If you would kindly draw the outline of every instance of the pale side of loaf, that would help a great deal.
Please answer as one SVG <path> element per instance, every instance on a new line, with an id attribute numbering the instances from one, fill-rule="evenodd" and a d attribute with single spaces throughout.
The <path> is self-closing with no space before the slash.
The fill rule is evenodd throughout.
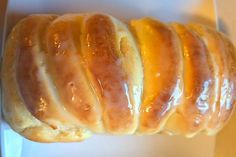
<path id="1" fill-rule="evenodd" d="M 97 13 L 87 14 L 68 14 L 60 16 L 47 14 L 43 15 L 32 15 L 21 20 L 13 29 L 6 43 L 2 66 L 3 106 L 4 117 L 13 129 L 30 140 L 42 142 L 60 142 L 80 141 L 90 137 L 93 133 L 122 134 L 136 134 L 143 135 L 148 134 L 163 133 L 172 135 L 179 134 L 190 137 L 202 132 L 212 136 L 221 129 L 230 117 L 235 107 L 236 89 L 236 55 L 234 46 L 224 35 L 211 28 L 197 24 L 190 24 L 184 25 L 176 23 L 166 24 L 150 18 L 145 18 L 131 21 L 129 26 L 108 15 Z"/>

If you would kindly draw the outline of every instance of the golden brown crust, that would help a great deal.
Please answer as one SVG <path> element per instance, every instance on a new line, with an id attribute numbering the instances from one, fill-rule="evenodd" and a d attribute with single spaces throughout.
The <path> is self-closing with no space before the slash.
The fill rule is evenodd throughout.
<path id="1" fill-rule="evenodd" d="M 31 140 L 41 142 L 60 142 L 80 141 L 89 137 L 91 132 L 117 134 L 151 134 L 156 133 L 179 134 L 186 136 L 192 136 L 202 131 L 210 135 L 215 134 L 226 122 L 230 117 L 235 106 L 236 92 L 236 54 L 234 46 L 225 36 L 207 27 L 195 24 L 191 24 L 186 26 L 179 24 L 166 25 L 156 20 L 148 18 L 130 21 L 132 32 L 120 21 L 108 15 L 96 13 L 88 14 L 69 14 L 61 16 L 49 15 L 35 15 L 25 18 L 15 26 L 8 38 L 4 55 L 2 71 L 3 99 L 3 112 L 6 120 L 14 130 Z"/>
<path id="2" fill-rule="evenodd" d="M 90 136 L 90 132 L 85 129 L 81 128 L 77 126 L 71 126 L 71 118 L 69 118 L 60 112 L 58 112 L 58 108 L 54 106 L 50 106 L 52 110 L 45 110 L 47 116 L 40 114 L 35 116 L 26 108 L 27 106 L 24 99 L 21 95 L 18 90 L 18 86 L 16 74 L 18 69 L 16 68 L 17 58 L 17 53 L 21 53 L 26 52 L 31 53 L 32 51 L 24 51 L 18 47 L 20 46 L 20 37 L 21 28 L 27 25 L 32 22 L 38 21 L 39 25 L 43 24 L 43 21 L 47 21 L 53 17 L 50 15 L 35 15 L 26 18 L 16 25 L 9 37 L 7 42 L 5 51 L 4 56 L 2 75 L 3 87 L 4 94 L 3 103 L 3 111 L 4 117 L 14 130 L 26 137 L 32 140 L 43 142 L 68 141 L 80 141 Z M 69 124 L 62 124 L 63 120 L 69 122 Z M 52 127 L 58 124 L 61 128 Z M 35 81 L 30 85 L 36 86 Z M 40 51 L 33 51 L 35 54 Z M 31 97 L 33 93 L 28 93 Z M 64 115 L 62 118 L 60 114 Z M 16 52 L 16 50 L 22 52 Z M 53 123 L 55 125 L 49 125 Z M 70 132 L 74 129 L 75 131 Z M 42 118 L 42 121 L 39 119 Z M 62 134 L 68 135 L 66 136 Z M 48 112 L 53 111 L 50 113 Z"/>
<path id="3" fill-rule="evenodd" d="M 147 19 L 136 20 L 130 23 L 137 38 L 140 48 L 144 69 L 144 83 L 143 102 L 140 111 L 140 120 L 139 133 L 143 134 L 146 133 L 155 133 L 161 131 L 166 121 L 171 113 L 173 113 L 181 97 L 182 89 L 182 57 L 181 50 L 179 44 L 178 39 L 171 29 L 166 25 L 158 21 L 152 19 L 146 18 Z"/>
<path id="4" fill-rule="evenodd" d="M 234 46 L 226 36 L 222 34 L 219 34 L 221 38 L 224 42 L 225 50 L 226 57 L 228 70 L 229 74 L 228 85 L 228 90 L 224 90 L 225 94 L 225 103 L 221 105 L 220 116 L 220 123 L 219 127 L 221 128 L 229 119 L 229 118 L 232 114 L 235 107 L 236 101 L 236 51 Z"/>
<path id="5" fill-rule="evenodd" d="M 133 132 L 136 129 L 133 126 L 135 116 L 134 115 L 135 106 L 130 103 L 129 90 L 132 90 L 127 87 L 128 81 L 128 75 L 125 71 L 122 66 L 123 60 L 118 51 L 119 47 L 116 47 L 116 33 L 115 26 L 112 20 L 109 16 L 100 14 L 96 14 L 94 15 L 88 16 L 85 20 L 82 39 L 84 47 L 83 54 L 85 60 L 85 64 L 88 66 L 88 70 L 91 76 L 94 87 L 96 92 L 98 96 L 103 109 L 103 118 L 104 126 L 107 132 L 116 134 Z"/>
<path id="6" fill-rule="evenodd" d="M 84 26 L 83 38 L 86 49 L 83 54 L 94 82 L 96 92 L 99 93 L 99 99 L 103 108 L 103 118 L 105 127 L 108 132 L 115 132 L 119 131 L 125 127 L 123 126 L 128 126 L 132 121 L 132 114 L 130 109 L 128 108 L 129 102 L 125 93 L 124 82 L 126 82 L 126 75 L 123 70 L 116 50 L 115 43 L 115 29 L 114 25 L 109 17 L 104 15 L 92 15 L 86 19 Z"/>
<path id="7" fill-rule="evenodd" d="M 225 113 L 224 108 L 226 102 L 225 100 L 226 94 L 225 90 L 228 91 L 228 86 L 229 72 L 228 68 L 232 65 L 228 65 L 226 53 L 226 48 L 224 44 L 224 42 L 218 33 L 214 30 L 208 27 L 202 25 L 196 24 L 189 24 L 188 27 L 198 34 L 198 35 L 204 42 L 208 49 L 209 53 L 209 55 L 211 55 L 213 63 L 215 64 L 214 68 L 215 84 L 216 84 L 215 89 L 215 102 L 212 107 L 211 116 L 209 116 L 209 119 L 207 129 L 208 134 L 213 134 L 216 132 L 223 126 L 221 120 L 223 116 L 222 112 L 223 113 Z"/>
<path id="8" fill-rule="evenodd" d="M 16 63 L 16 78 L 19 89 L 20 94 L 26 105 L 31 114 L 37 118 L 43 121 L 50 116 L 56 112 L 52 109 L 50 104 L 53 103 L 50 97 L 46 86 L 43 81 L 40 77 L 39 66 L 36 61 L 35 51 L 38 40 L 37 32 L 44 28 L 49 22 L 53 20 L 53 17 L 49 17 L 44 18 L 43 16 L 41 19 L 31 18 L 26 19 L 21 23 L 19 31 L 19 35 L 18 50 L 16 55 L 17 59 Z M 32 28 L 33 29 L 29 29 L 29 27 Z"/>
<path id="9" fill-rule="evenodd" d="M 196 34 L 183 25 L 179 24 L 173 24 L 171 25 L 177 33 L 181 41 L 183 51 L 184 67 L 184 99 L 181 105 L 177 109 L 176 113 L 180 117 L 182 117 L 182 121 L 185 128 L 181 128 L 181 134 L 185 134 L 190 136 L 200 131 L 205 129 L 205 126 L 208 118 L 209 112 L 212 106 L 211 96 L 212 96 L 214 81 L 213 77 L 214 77 L 211 64 L 212 64 L 208 57 L 208 51 L 203 43 Z"/>
<path id="10" fill-rule="evenodd" d="M 100 132 L 102 128 L 102 125 L 100 121 L 101 115 L 99 104 L 96 98 L 95 94 L 91 88 L 89 82 L 86 77 L 84 68 L 82 64 L 83 60 L 81 54 L 80 29 L 83 19 L 82 15 L 65 15 L 60 17 L 53 21 L 47 29 L 44 40 L 45 42 L 45 51 L 47 71 L 51 74 L 51 77 L 60 99 L 64 107 L 77 118 L 80 124 L 96 132 Z"/>

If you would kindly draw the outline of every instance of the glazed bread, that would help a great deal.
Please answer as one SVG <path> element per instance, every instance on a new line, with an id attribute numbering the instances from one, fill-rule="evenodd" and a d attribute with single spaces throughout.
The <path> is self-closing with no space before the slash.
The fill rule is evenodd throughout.
<path id="1" fill-rule="evenodd" d="M 211 28 L 197 24 L 190 24 L 184 25 L 176 23 L 166 24 L 151 18 L 132 20 L 128 26 L 111 16 L 99 13 L 89 13 L 87 14 L 68 14 L 60 16 L 47 14 L 43 15 L 32 15 L 23 19 L 15 26 L 10 34 L 6 43 L 2 67 L 3 105 L 4 118 L 16 132 L 31 140 L 41 142 L 61 142 L 80 141 L 89 137 L 93 134 L 110 134 L 114 135 L 133 134 L 143 135 L 159 133 L 173 135 L 179 134 L 190 137 L 202 132 L 208 135 L 213 135 L 221 129 L 230 117 L 235 106 L 236 90 L 236 53 L 233 45 L 224 35 Z"/>

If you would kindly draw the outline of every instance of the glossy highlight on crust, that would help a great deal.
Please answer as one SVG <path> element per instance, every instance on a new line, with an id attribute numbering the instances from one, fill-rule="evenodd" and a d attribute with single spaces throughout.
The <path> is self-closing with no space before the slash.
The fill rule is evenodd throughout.
<path id="1" fill-rule="evenodd" d="M 211 64 L 211 60 L 209 59 L 208 52 L 205 45 L 199 38 L 196 34 L 183 25 L 179 24 L 172 24 L 172 28 L 173 27 L 177 33 L 181 41 L 183 51 L 184 61 L 184 95 L 185 99 L 177 110 L 179 114 L 184 120 L 185 126 L 187 129 L 183 129 L 185 134 L 193 134 L 200 131 L 204 129 L 206 122 L 207 124 L 207 119 L 212 106 L 212 100 L 211 102 L 212 92 L 213 92 L 212 88 L 214 84 L 213 75 Z"/>
<path id="2" fill-rule="evenodd" d="M 29 19 L 22 22 L 20 31 L 19 32 L 19 36 L 22 38 L 19 40 L 18 59 L 16 65 L 16 80 L 18 84 L 19 90 L 24 101 L 27 107 L 32 114 L 39 119 L 40 119 L 47 123 L 52 127 L 57 127 L 53 124 L 47 119 L 51 117 L 55 118 L 60 119 L 64 122 L 64 118 L 60 115 L 60 111 L 54 107 L 54 102 L 52 97 L 50 97 L 48 87 L 45 83 L 44 71 L 42 67 L 41 57 L 34 52 L 40 51 L 40 45 L 38 45 L 39 35 L 35 32 L 44 30 L 46 25 L 56 17 L 42 17 L 42 20 Z M 34 29 L 28 29 L 28 26 L 34 27 Z"/>
<path id="3" fill-rule="evenodd" d="M 186 137 L 191 137 L 202 132 L 208 135 L 215 135 L 227 122 L 235 109 L 236 89 L 236 52 L 234 46 L 226 36 L 209 27 L 192 23 L 184 25 L 177 23 L 166 24 L 152 18 L 132 19 L 128 26 L 110 15 L 99 13 L 86 13 L 81 14 L 50 15 L 46 14 L 29 16 L 20 21 L 14 28 L 8 38 L 2 64 L 3 108 L 4 117 L 14 130 L 30 140 L 41 142 L 64 142 L 81 141 L 89 137 L 94 133 L 117 135 L 140 134 L 138 135 L 157 134 L 182 135 Z"/>
<path id="4" fill-rule="evenodd" d="M 122 66 L 122 58 L 119 58 L 119 55 L 115 46 L 115 27 L 111 20 L 108 16 L 100 14 L 92 15 L 86 19 L 86 21 L 83 32 L 83 37 L 85 48 L 83 54 L 85 60 L 88 67 L 88 69 L 92 76 L 92 79 L 94 83 L 96 92 L 99 93 L 99 98 L 100 102 L 103 107 L 103 119 L 105 127 L 108 132 L 114 133 L 129 129 L 133 122 L 133 118 L 134 106 L 130 102 L 129 94 L 129 89 L 127 85 L 127 75 L 124 70 Z"/>
<path id="5" fill-rule="evenodd" d="M 203 25 L 197 24 L 189 24 L 188 27 L 198 34 L 198 35 L 206 45 L 208 49 L 210 55 L 211 55 L 214 66 L 214 73 L 216 85 L 215 92 L 215 102 L 213 106 L 212 107 L 212 114 L 209 118 L 208 125 L 208 130 L 211 134 L 211 132 L 216 132 L 222 127 L 222 123 L 224 115 L 223 113 L 226 113 L 225 107 L 226 102 L 226 98 L 229 88 L 229 69 L 231 66 L 228 61 L 227 57 L 226 48 L 224 42 L 221 37 L 219 33 L 215 32 L 212 28 L 201 26 Z"/>
<path id="6" fill-rule="evenodd" d="M 141 134 L 146 133 L 155 133 L 161 131 L 169 115 L 174 111 L 180 100 L 182 91 L 182 62 L 181 49 L 180 49 L 177 37 L 168 26 L 158 21 L 151 19 L 146 18 L 141 20 L 131 21 L 131 26 L 133 29 L 140 47 L 141 55 L 142 60 L 144 68 L 144 83 L 143 102 L 140 111 L 140 124 L 139 131 Z"/>
<path id="7" fill-rule="evenodd" d="M 76 117 L 80 124 L 94 131 L 100 132 L 102 128 L 100 120 L 99 103 L 94 95 L 95 94 L 92 90 L 88 83 L 82 63 L 83 59 L 81 55 L 80 28 L 82 24 L 83 18 L 82 16 L 70 15 L 66 15 L 60 17 L 53 21 L 47 29 L 45 37 L 45 55 L 47 68 L 48 72 L 52 74 L 52 79 L 57 90 L 61 101 L 66 109 Z"/>

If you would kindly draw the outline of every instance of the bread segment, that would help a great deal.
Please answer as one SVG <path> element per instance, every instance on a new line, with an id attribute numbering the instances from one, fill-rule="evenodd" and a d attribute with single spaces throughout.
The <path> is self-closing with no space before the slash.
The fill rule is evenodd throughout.
<path id="1" fill-rule="evenodd" d="M 100 105 L 86 75 L 81 54 L 82 53 L 80 37 L 81 37 L 81 28 L 83 20 L 83 15 L 65 15 L 59 17 L 51 23 L 48 27 L 46 31 L 44 41 L 45 39 L 44 49 L 46 64 L 48 73 L 50 76 L 55 87 L 54 88 L 57 92 L 63 108 L 64 108 L 77 119 L 77 125 L 85 127 L 95 132 L 102 132 L 102 126 Z"/>
<path id="2" fill-rule="evenodd" d="M 124 36 L 123 41 L 118 41 L 117 37 L 121 31 L 126 31 L 124 26 L 117 23 L 109 16 L 101 14 L 87 15 L 84 22 L 82 39 L 83 41 L 83 54 L 89 75 L 103 109 L 103 121 L 106 132 L 114 134 L 130 134 L 135 132 L 137 125 L 137 117 L 138 111 L 135 107 L 139 106 L 140 100 L 142 76 L 140 61 L 137 50 L 133 46 L 133 42 L 131 37 L 126 35 Z M 131 70 L 125 68 L 139 69 L 137 74 L 133 73 L 126 73 Z M 135 62 L 137 64 L 124 66 L 129 62 Z M 125 59 L 130 56 L 129 60 Z M 136 80 L 134 76 L 138 77 Z M 129 83 L 133 81 L 134 84 Z M 133 55 L 129 53 L 135 53 Z"/>
<path id="3" fill-rule="evenodd" d="M 236 101 L 236 51 L 234 46 L 226 36 L 220 33 L 221 38 L 224 42 L 224 45 L 226 49 L 225 53 L 226 55 L 227 65 L 229 73 L 229 78 L 227 82 L 228 84 L 228 90 L 225 89 L 224 91 L 225 97 L 225 102 L 226 103 L 222 104 L 220 122 L 221 129 L 224 125 L 229 119 L 233 112 L 235 107 Z"/>
<path id="4" fill-rule="evenodd" d="M 131 27 L 137 39 L 138 44 L 140 48 L 141 56 L 143 64 L 144 76 L 143 100 L 140 112 L 140 125 L 138 131 L 141 134 L 151 134 L 156 133 L 162 131 L 169 116 L 173 113 L 180 100 L 182 96 L 183 90 L 182 77 L 183 79 L 183 67 L 181 50 L 177 36 L 173 32 L 167 25 L 156 20 L 148 18 L 143 19 L 131 21 Z"/>
<path id="5" fill-rule="evenodd" d="M 216 85 L 215 88 L 215 98 L 214 96 L 215 101 L 212 107 L 211 114 L 209 117 L 209 120 L 207 126 L 207 130 L 208 134 L 213 134 L 219 130 L 222 125 L 220 116 L 221 117 L 223 117 L 222 112 L 226 102 L 226 98 L 225 89 L 227 92 L 229 88 L 229 84 L 227 83 L 229 79 L 229 74 L 226 52 L 226 48 L 223 41 L 218 33 L 216 32 L 211 28 L 198 24 L 189 24 L 188 27 L 195 32 L 196 32 L 208 48 L 209 55 L 211 55 L 213 63 L 214 63 L 214 73 Z"/>
<path id="6" fill-rule="evenodd" d="M 33 116 L 34 116 L 41 121 L 44 122 L 54 129 L 58 129 L 73 125 L 76 123 L 72 117 L 64 109 L 62 104 L 58 101 L 57 92 L 59 91 L 55 91 L 53 84 L 49 75 L 48 74 L 46 62 L 41 43 L 40 35 L 43 35 L 45 30 L 49 24 L 55 17 L 51 16 L 41 16 L 38 18 L 30 17 L 22 22 L 20 26 L 19 37 L 19 41 L 17 50 L 16 55 L 16 79 L 18 86 L 20 94 L 26 106 Z M 28 29 L 28 27 L 32 27 L 32 29 Z"/>
<path id="7" fill-rule="evenodd" d="M 2 76 L 3 76 L 3 86 L 4 94 L 3 107 L 4 117 L 14 130 L 31 140 L 40 142 L 71 141 L 80 141 L 90 136 L 89 131 L 81 127 L 75 125 L 72 117 L 60 106 L 52 93 L 50 84 L 46 75 L 41 53 L 42 53 L 40 41 L 40 34 L 44 31 L 46 26 L 56 17 L 51 15 L 33 15 L 22 20 L 13 30 L 8 39 L 4 56 Z"/>
<path id="8" fill-rule="evenodd" d="M 177 134 L 184 134 L 187 136 L 192 136 L 201 131 L 205 129 L 210 111 L 213 105 L 212 96 L 213 92 L 214 92 L 213 88 L 215 83 L 212 63 L 209 55 L 207 54 L 209 53 L 205 45 L 199 37 L 193 32 L 185 26 L 181 24 L 175 23 L 171 25 L 178 35 L 181 41 L 184 63 L 184 99 L 182 103 L 170 119 L 167 127 L 173 132 Z"/>

